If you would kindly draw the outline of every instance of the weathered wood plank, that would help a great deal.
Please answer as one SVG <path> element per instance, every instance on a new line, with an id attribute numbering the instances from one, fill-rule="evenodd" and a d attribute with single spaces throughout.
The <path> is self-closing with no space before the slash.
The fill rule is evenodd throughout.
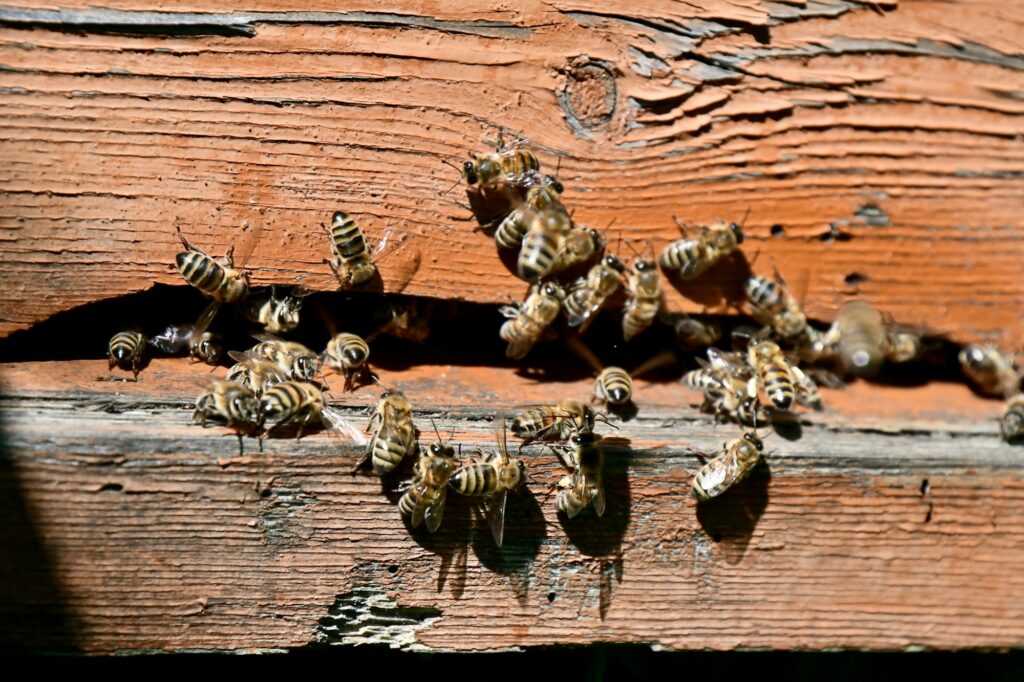
<path id="1" fill-rule="evenodd" d="M 922 387 L 862 396 L 851 407 L 813 417 L 855 425 L 829 427 L 808 423 L 798 441 L 771 439 L 767 465 L 720 504 L 697 507 L 686 491 L 696 461 L 686 448 L 711 449 L 733 432 L 698 416 L 677 387 L 640 384 L 641 413 L 614 433 L 608 468 L 609 509 L 604 518 L 567 523 L 556 516 L 546 490 L 562 474 L 551 456 L 529 449 L 530 491 L 510 501 L 505 549 L 497 551 L 466 505 L 451 499 L 442 530 L 436 536 L 410 535 L 376 479 L 346 473 L 359 453 L 323 435 L 267 441 L 265 451 L 239 454 L 235 439 L 189 425 L 187 403 L 198 368 L 179 361 L 155 361 L 136 385 L 94 382 L 105 368 L 97 361 L 16 364 L 5 369 L 2 418 L 6 465 L 0 473 L 4 494 L 3 522 L 3 571 L 21 587 L 1 594 L 5 623 L 22 623 L 4 640 L 9 647 L 48 645 L 92 651 L 277 649 L 327 643 L 384 642 L 405 648 L 471 650 L 601 641 L 640 642 L 671 648 L 906 648 L 1019 647 L 1024 639 L 1024 580 L 1017 569 L 1024 551 L 1019 521 L 1024 505 L 1019 451 L 1000 442 L 985 412 L 998 409 L 953 386 Z M 587 382 L 538 384 L 505 370 L 434 367 L 402 373 L 421 428 L 429 430 L 428 416 L 469 445 L 490 440 L 488 414 L 495 406 L 584 394 Z M 918 425 L 897 433 L 886 411 L 907 413 Z M 343 400 L 350 410 L 368 404 L 374 392 L 364 390 Z M 35 612 L 34 621 L 6 618 Z"/>
<path id="2" fill-rule="evenodd" d="M 83 303 L 146 289 L 154 282 L 175 283 L 173 224 L 180 223 L 199 245 L 221 253 L 245 225 L 263 225 L 264 233 L 251 262 L 257 283 L 301 281 L 312 289 L 332 289 L 320 224 L 339 206 L 359 217 L 374 238 L 393 228 L 401 245 L 381 266 L 387 288 L 408 281 L 406 292 L 492 302 L 521 297 L 523 286 L 501 266 L 487 237 L 473 231 L 454 195 L 436 196 L 456 179 L 441 159 L 459 159 L 504 127 L 529 136 L 551 168 L 558 158 L 578 220 L 601 227 L 615 216 L 626 237 L 663 243 L 676 235 L 671 213 L 699 223 L 750 212 L 747 254 L 762 253 L 754 269 L 770 271 L 770 254 L 816 318 L 828 319 L 852 293 L 866 298 L 898 319 L 945 332 L 958 341 L 1019 338 L 1021 227 L 1024 192 L 1019 93 L 1024 90 L 1020 11 L 1000 3 L 914 2 L 878 13 L 867 3 L 696 2 L 647 4 L 643 11 L 577 3 L 524 3 L 509 11 L 467 1 L 428 8 L 406 4 L 335 7 L 294 3 L 220 5 L 196 1 L 165 13 L 156 5 L 125 0 L 95 10 L 90 3 L 26 3 L 0 8 L 0 156 L 2 262 L 11 283 L 0 295 L 3 335 Z M 735 269 L 722 268 L 670 297 L 673 308 L 724 310 Z M 827 240 L 831 225 L 853 240 Z M 851 273 L 863 276 L 854 288 L 844 282 Z"/>

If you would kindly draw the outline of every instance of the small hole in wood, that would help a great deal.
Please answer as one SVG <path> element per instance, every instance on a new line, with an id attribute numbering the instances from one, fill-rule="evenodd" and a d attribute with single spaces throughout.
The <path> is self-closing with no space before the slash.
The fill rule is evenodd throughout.
<path id="1" fill-rule="evenodd" d="M 547 596 L 547 599 L 549 603 L 553 603 L 555 601 L 556 597 L 556 593 L 554 592 L 549 592 Z"/>
<path id="2" fill-rule="evenodd" d="M 933 509 L 933 504 L 929 502 L 928 509 L 924 522 L 929 524 L 932 519 Z"/>
<path id="3" fill-rule="evenodd" d="M 856 287 L 869 279 L 866 275 L 856 272 L 852 272 L 845 276 L 844 281 L 848 287 Z"/>
<path id="4" fill-rule="evenodd" d="M 921 495 L 923 496 L 928 494 L 930 488 L 929 479 L 923 479 L 921 483 L 920 490 Z"/>
<path id="5" fill-rule="evenodd" d="M 713 534 L 711 537 L 714 542 L 717 543 L 721 541 L 722 537 L 720 534 Z"/>
<path id="6" fill-rule="evenodd" d="M 828 230 L 823 233 L 819 237 L 823 243 L 830 243 L 835 241 L 840 242 L 849 242 L 853 237 L 851 233 L 841 231 L 835 224 L 830 224 Z"/>
<path id="7" fill-rule="evenodd" d="M 390 574 L 394 574 L 398 572 L 399 568 L 397 565 L 388 565 L 387 570 Z"/>
<path id="8" fill-rule="evenodd" d="M 123 491 L 123 485 L 116 483 L 105 483 L 99 490 L 99 492 L 118 492 Z"/>
<path id="9" fill-rule="evenodd" d="M 785 229 L 783 225 L 779 224 L 775 224 L 770 227 L 770 234 L 774 237 L 779 237 L 785 235 Z"/>

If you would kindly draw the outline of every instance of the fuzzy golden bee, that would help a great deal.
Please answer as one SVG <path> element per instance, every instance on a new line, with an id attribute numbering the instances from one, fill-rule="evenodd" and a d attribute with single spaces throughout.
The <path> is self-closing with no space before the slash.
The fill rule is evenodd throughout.
<path id="1" fill-rule="evenodd" d="M 622 405 L 627 403 L 632 399 L 633 383 L 628 372 L 620 367 L 606 367 L 598 376 L 595 382 L 594 397 L 596 401 L 612 405 Z"/>
<path id="2" fill-rule="evenodd" d="M 399 500 L 398 508 L 403 517 L 409 518 L 412 527 L 416 528 L 425 522 L 428 532 L 436 532 L 440 526 L 442 521 L 449 481 L 456 468 L 455 449 L 438 435 L 438 440 L 421 453 L 414 470 L 414 477 L 410 485 Z"/>
<path id="3" fill-rule="evenodd" d="M 774 406 L 783 410 L 788 410 L 794 402 L 796 391 L 790 365 L 776 342 L 765 340 L 753 340 L 750 345 L 748 351 L 748 363 L 757 373 L 762 389 Z"/>
<path id="4" fill-rule="evenodd" d="M 228 369 L 227 379 L 247 387 L 259 397 L 266 390 L 272 386 L 290 380 L 288 374 L 279 368 L 277 364 L 269 361 L 255 358 L 246 357 Z"/>
<path id="5" fill-rule="evenodd" d="M 536 282 L 552 272 L 559 255 L 562 251 L 565 239 L 572 230 L 572 221 L 561 207 L 547 209 L 533 214 L 533 220 L 523 239 L 517 260 L 517 273 L 520 278 L 529 282 Z"/>
<path id="6" fill-rule="evenodd" d="M 296 342 L 286 341 L 268 334 L 255 334 L 258 344 L 245 353 L 231 351 L 227 354 L 237 362 L 242 362 L 250 358 L 271 362 L 275 364 L 293 380 L 308 382 L 313 380 L 320 371 L 320 357 L 304 345 Z"/>
<path id="7" fill-rule="evenodd" d="M 406 456 L 415 451 L 416 441 L 416 431 L 412 418 L 411 404 L 402 392 L 395 390 L 384 390 L 371 415 L 369 427 L 372 433 L 366 454 L 352 469 L 353 474 L 368 461 L 371 463 L 373 471 L 380 476 L 387 475 L 395 471 Z"/>
<path id="8" fill-rule="evenodd" d="M 260 421 L 260 404 L 256 394 L 248 387 L 234 381 L 216 381 L 196 399 L 192 422 L 206 427 L 208 421 L 214 421 L 241 431 L 251 431 L 258 428 Z"/>
<path id="9" fill-rule="evenodd" d="M 462 464 L 450 475 L 449 486 L 457 493 L 464 496 L 481 498 L 484 514 L 492 532 L 496 545 L 501 548 L 503 541 L 505 511 L 508 493 L 516 490 L 526 482 L 526 467 L 523 461 L 509 456 L 507 448 L 504 414 L 500 413 L 496 416 L 495 425 L 497 440 L 497 452 L 488 453 L 470 462 Z"/>
<path id="10" fill-rule="evenodd" d="M 266 333 L 276 335 L 293 331 L 299 324 L 302 305 L 302 296 L 309 294 L 304 290 L 295 290 L 283 295 L 278 295 L 277 288 L 273 286 L 268 294 L 250 294 L 239 306 L 241 312 L 249 321 L 259 325 Z"/>
<path id="11" fill-rule="evenodd" d="M 560 250 L 551 271 L 557 273 L 588 261 L 596 254 L 600 253 L 606 247 L 606 242 L 598 230 L 591 228 L 573 227 L 563 238 Z"/>
<path id="12" fill-rule="evenodd" d="M 492 186 L 502 182 L 515 183 L 521 182 L 524 177 L 539 171 L 540 163 L 538 159 L 530 150 L 522 148 L 527 142 L 521 138 L 507 145 L 503 143 L 502 135 L 499 135 L 495 152 L 479 156 L 475 155 L 463 164 L 462 171 L 468 185 Z"/>
<path id="13" fill-rule="evenodd" d="M 745 291 L 752 315 L 759 323 L 770 326 L 782 339 L 798 339 L 805 335 L 808 328 L 806 316 L 799 305 L 789 292 L 777 272 L 775 280 L 759 276 L 750 276 L 745 284 Z"/>
<path id="14" fill-rule="evenodd" d="M 684 233 L 684 238 L 671 243 L 660 253 L 659 260 L 662 269 L 683 279 L 688 280 L 696 278 L 717 262 L 735 250 L 743 241 L 744 235 L 740 226 L 735 223 L 716 222 L 710 226 L 703 228 L 696 238 L 686 238 L 684 224 L 676 222 Z"/>
<path id="15" fill-rule="evenodd" d="M 579 279 L 568 289 L 563 305 L 569 326 L 585 328 L 585 324 L 598 312 L 610 296 L 621 286 L 625 269 L 621 261 L 614 255 L 607 255 L 589 270 L 586 276 Z"/>
<path id="16" fill-rule="evenodd" d="M 964 373 L 983 394 L 1000 397 L 1008 397 L 1020 391 L 1021 372 L 1015 368 L 1013 359 L 991 346 L 970 345 L 960 351 L 958 358 Z"/>
<path id="17" fill-rule="evenodd" d="M 540 212 L 550 210 L 567 214 L 559 199 L 564 189 L 560 181 L 553 176 L 547 175 L 539 182 L 529 187 L 521 204 L 515 206 L 500 222 L 494 233 L 495 241 L 499 248 L 510 249 L 519 248 L 531 226 L 535 215 Z"/>
<path id="18" fill-rule="evenodd" d="M 134 380 L 137 380 L 143 358 L 146 345 L 146 338 L 143 334 L 133 331 L 125 331 L 115 334 L 108 343 L 108 370 L 112 371 L 115 366 L 132 371 Z"/>
<path id="19" fill-rule="evenodd" d="M 345 392 L 353 389 L 357 378 L 367 371 L 367 363 L 370 353 L 369 344 L 361 337 L 352 333 L 340 333 L 333 336 L 327 345 L 324 355 L 324 364 L 341 372 L 345 378 Z"/>
<path id="20" fill-rule="evenodd" d="M 334 273 L 342 287 L 356 287 L 368 282 L 378 273 L 363 231 L 349 215 L 342 211 L 336 211 L 332 217 L 331 226 L 327 230 L 330 240 L 330 246 L 333 258 L 326 261 Z"/>
<path id="21" fill-rule="evenodd" d="M 511 432 L 518 437 L 524 439 L 523 445 L 539 440 L 566 440 L 574 434 L 592 431 L 597 420 L 607 420 L 602 414 L 594 410 L 590 405 L 568 398 L 555 405 L 547 405 L 531 408 L 517 415 L 511 421 Z"/>
<path id="22" fill-rule="evenodd" d="M 755 433 L 744 433 L 742 437 L 725 444 L 722 451 L 703 466 L 694 477 L 691 485 L 693 494 L 698 500 L 705 501 L 721 495 L 732 486 L 746 478 L 759 461 L 763 451 L 763 442 Z"/>
<path id="23" fill-rule="evenodd" d="M 520 359 L 526 356 L 560 312 L 564 293 L 555 282 L 537 283 L 531 287 L 526 300 L 520 306 L 503 306 L 500 311 L 508 320 L 504 322 L 500 330 L 500 337 L 508 343 L 506 357 Z"/>
<path id="24" fill-rule="evenodd" d="M 663 294 L 660 274 L 653 259 L 638 257 L 635 261 L 633 268 L 626 281 L 627 300 L 623 312 L 622 324 L 624 339 L 627 341 L 648 328 L 658 316 L 663 302 Z"/>
<path id="25" fill-rule="evenodd" d="M 597 436 L 591 432 L 582 432 L 571 437 L 571 449 L 565 462 L 572 470 L 572 474 L 559 480 L 557 486 L 560 490 L 555 501 L 556 509 L 566 514 L 570 519 L 574 518 L 588 506 L 592 506 L 597 517 L 603 516 L 606 509 L 606 498 L 603 479 L 605 458 Z"/>

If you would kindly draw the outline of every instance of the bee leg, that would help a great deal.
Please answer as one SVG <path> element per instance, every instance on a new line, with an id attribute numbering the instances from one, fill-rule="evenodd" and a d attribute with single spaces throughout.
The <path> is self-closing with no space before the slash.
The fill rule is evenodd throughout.
<path id="1" fill-rule="evenodd" d="M 243 438 L 241 433 L 236 431 L 236 437 L 238 438 L 239 450 L 239 456 L 244 456 L 244 443 Z"/>
<path id="2" fill-rule="evenodd" d="M 224 261 L 228 267 L 234 267 L 234 263 L 233 259 L 235 246 L 233 243 L 227 250 L 224 257 Z"/>
<path id="3" fill-rule="evenodd" d="M 365 464 L 369 461 L 370 457 L 370 451 L 367 451 L 363 456 L 353 467 L 349 473 L 354 476 L 358 471 L 359 469 L 363 468 Z"/>
<path id="4" fill-rule="evenodd" d="M 187 240 L 184 236 L 181 231 L 180 226 L 176 226 L 177 235 L 185 249 L 188 251 L 198 251 L 198 249 L 194 249 Z"/>

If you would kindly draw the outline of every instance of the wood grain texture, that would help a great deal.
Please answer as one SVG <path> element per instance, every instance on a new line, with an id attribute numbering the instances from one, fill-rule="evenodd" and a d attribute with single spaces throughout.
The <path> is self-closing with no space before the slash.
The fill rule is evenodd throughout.
<path id="1" fill-rule="evenodd" d="M 862 386 L 860 397 L 806 423 L 800 440 L 771 439 L 766 465 L 718 504 L 696 506 L 686 489 L 697 462 L 687 448 L 710 449 L 733 434 L 732 427 L 711 424 L 680 398 L 680 387 L 640 383 L 641 413 L 612 434 L 608 466 L 609 512 L 598 522 L 588 513 L 572 524 L 557 518 L 546 490 L 562 474 L 552 456 L 529 449 L 530 491 L 510 500 L 505 549 L 498 552 L 467 506 L 452 498 L 438 535 L 409 534 L 377 478 L 346 473 L 359 453 L 323 435 L 267 441 L 265 451 L 239 453 L 234 438 L 189 425 L 188 401 L 202 370 L 183 361 L 157 360 L 134 385 L 94 381 L 106 368 L 99 361 L 7 365 L 0 409 L 6 455 L 1 461 L 4 592 L 0 596 L 5 646 L 109 652 L 272 649 L 373 642 L 409 649 L 499 650 L 557 643 L 630 642 L 677 649 L 1019 647 L 1024 643 L 1024 542 L 1018 522 L 1024 507 L 1019 449 L 1002 444 L 988 415 L 998 407 L 950 384 L 890 391 Z M 429 433 L 429 416 L 469 446 L 489 441 L 493 406 L 586 395 L 588 382 L 540 384 L 507 370 L 467 367 L 424 367 L 404 373 L 401 385 L 416 407 L 416 423 Z M 342 401 L 350 415 L 373 399 L 374 391 L 362 390 Z M 900 429 L 891 415 L 905 415 L 915 425 Z"/>
<path id="2" fill-rule="evenodd" d="M 337 207 L 356 215 L 374 239 L 391 229 L 397 249 L 380 264 L 387 289 L 406 285 L 406 293 L 500 303 L 521 297 L 524 287 L 500 265 L 490 239 L 474 231 L 455 194 L 437 196 L 457 179 L 444 163 L 484 149 L 500 127 L 529 137 L 548 168 L 560 160 L 568 204 L 581 222 L 604 228 L 613 217 L 627 238 L 663 243 L 677 235 L 672 213 L 695 223 L 749 214 L 747 252 L 759 272 L 769 272 L 771 255 L 814 317 L 827 320 L 850 295 L 862 296 L 902 322 L 925 325 L 960 342 L 984 339 L 1012 344 L 1021 333 L 1024 184 L 1022 23 L 1024 16 L 1011 2 L 929 2 L 878 3 L 717 1 L 645 3 L 643 10 L 582 1 L 529 2 L 495 8 L 483 2 L 351 4 L 342 13 L 329 3 L 235 3 L 189 2 L 168 13 L 158 4 L 126 0 L 102 4 L 22 2 L 0 6 L 0 235 L 6 286 L 0 292 L 0 335 L 21 329 L 64 309 L 177 281 L 175 223 L 211 253 L 222 253 L 247 226 L 264 229 L 250 263 L 257 283 L 300 282 L 314 289 L 333 289 L 321 225 Z M 724 267 L 671 293 L 674 308 L 726 310 L 737 267 Z M 856 288 L 844 284 L 851 272 L 863 276 Z M 853 239 L 825 241 L 831 231 Z"/>

